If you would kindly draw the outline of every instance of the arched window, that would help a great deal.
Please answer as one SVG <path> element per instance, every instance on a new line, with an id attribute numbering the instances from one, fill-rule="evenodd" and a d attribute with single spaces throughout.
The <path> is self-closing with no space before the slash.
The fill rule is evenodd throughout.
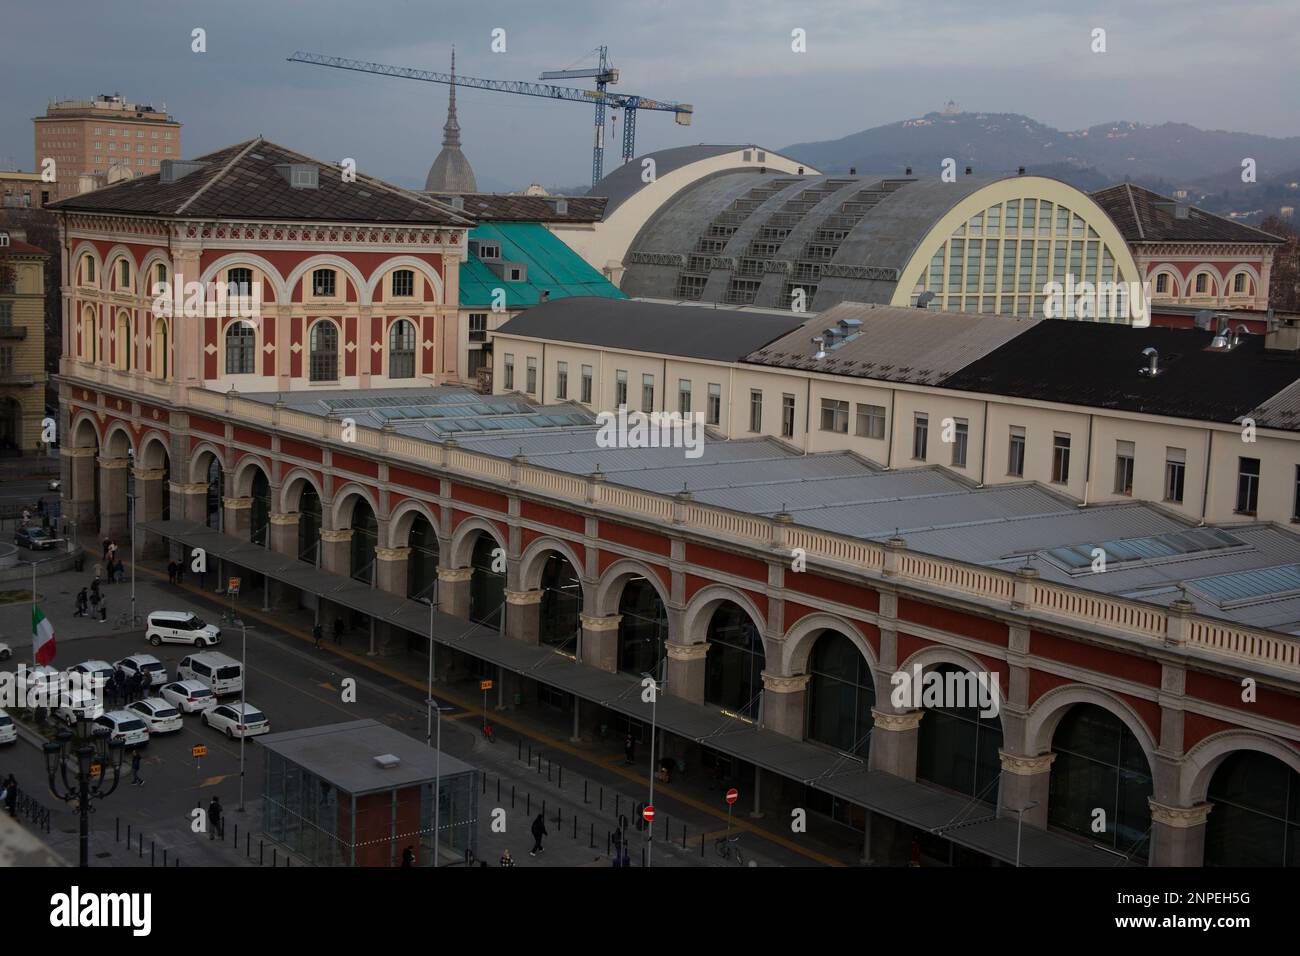
<path id="1" fill-rule="evenodd" d="M 389 347 L 389 378 L 413 378 L 415 374 L 415 328 L 413 323 L 407 320 L 399 320 L 394 322 L 390 330 Z"/>
<path id="2" fill-rule="evenodd" d="M 256 468 L 251 487 L 252 505 L 250 511 L 250 540 L 253 544 L 264 547 L 267 543 L 271 505 L 271 495 L 268 478 L 261 468 Z"/>
<path id="3" fill-rule="evenodd" d="M 837 631 L 827 630 L 818 635 L 812 652 L 809 667 L 810 678 L 807 693 L 806 735 L 808 739 L 829 745 L 841 751 L 866 756 L 874 721 L 872 710 L 876 701 L 873 683 L 867 660 L 849 638 Z"/>
<path id="4" fill-rule="evenodd" d="M 131 271 L 130 260 L 125 257 L 118 259 L 118 265 L 117 288 L 121 291 L 130 291 L 131 285 Z"/>
<path id="5" fill-rule="evenodd" d="M 1213 774 L 1206 797 L 1213 806 L 1207 821 L 1204 860 L 1205 866 L 1300 866 L 1300 774 L 1272 756 L 1255 751 L 1237 751 L 1227 756 Z"/>
<path id="6" fill-rule="evenodd" d="M 160 317 L 155 321 L 152 345 L 152 362 L 156 377 L 162 379 L 167 379 L 169 375 L 169 362 L 168 329 L 165 319 Z"/>
<path id="7" fill-rule="evenodd" d="M 83 256 L 83 282 L 86 284 L 94 284 L 96 280 L 95 277 L 95 260 L 91 255 L 87 254 Z"/>
<path id="8" fill-rule="evenodd" d="M 336 381 L 338 377 L 338 335 L 336 326 L 328 320 L 321 320 L 312 326 L 310 337 L 310 351 L 309 374 L 311 381 Z"/>
<path id="9" fill-rule="evenodd" d="M 432 525 L 424 515 L 416 515 L 412 522 L 407 541 L 409 552 L 407 563 L 407 596 L 419 600 L 435 601 L 437 568 L 439 552 L 438 540 Z"/>
<path id="10" fill-rule="evenodd" d="M 581 627 L 582 597 L 581 583 L 575 570 L 567 558 L 557 552 L 550 552 L 541 575 L 539 585 L 542 595 L 539 606 L 539 640 L 542 644 L 572 649 L 576 646 L 576 639 Z"/>
<path id="11" fill-rule="evenodd" d="M 496 628 L 500 626 L 505 598 L 506 574 L 494 569 L 499 548 L 494 538 L 485 532 L 478 532 L 470 563 L 473 568 L 470 591 L 470 621 Z"/>
<path id="12" fill-rule="evenodd" d="M 766 661 L 761 634 L 744 610 L 728 600 L 715 610 L 708 625 L 707 639 L 709 646 L 706 660 L 705 701 L 727 710 L 753 719 L 758 717 L 758 705 L 763 687 L 761 676 Z"/>
<path id="13" fill-rule="evenodd" d="M 997 783 L 1001 770 L 998 751 L 1003 741 L 1001 724 L 997 715 L 988 715 L 979 704 L 978 675 L 953 665 L 940 664 L 923 672 L 927 679 L 932 670 L 943 682 L 942 705 L 927 707 L 918 732 L 917 777 L 988 803 L 997 802 Z M 923 695 L 927 684 L 922 682 Z"/>
<path id="14" fill-rule="evenodd" d="M 414 295 L 414 271 L 409 269 L 401 269 L 394 271 L 392 277 L 392 296 L 397 297 L 409 297 Z"/>
<path id="15" fill-rule="evenodd" d="M 620 615 L 618 661 L 619 670 L 638 675 L 645 673 L 660 675 L 660 662 L 666 651 L 665 646 L 668 635 L 668 621 L 664 605 L 654 587 L 643 577 L 635 577 L 627 582 L 620 598 L 619 611 Z"/>
<path id="16" fill-rule="evenodd" d="M 131 325 L 129 315 L 125 310 L 120 310 L 117 317 L 114 341 L 114 353 L 117 369 L 124 371 L 130 371 L 132 367 L 132 356 Z"/>
<path id="17" fill-rule="evenodd" d="M 225 339 L 226 368 L 226 375 L 255 374 L 255 349 L 256 331 L 252 324 L 247 322 L 234 322 L 227 329 Z"/>
<path id="18" fill-rule="evenodd" d="M 322 526 L 322 506 L 319 496 L 314 487 L 309 482 L 303 481 L 298 504 L 299 520 L 298 559 L 316 566 L 320 556 L 320 534 Z"/>
<path id="19" fill-rule="evenodd" d="M 352 535 L 350 543 L 350 576 L 355 580 L 371 583 L 374 575 L 378 534 L 377 520 L 373 510 L 365 499 L 358 496 L 353 506 L 351 525 Z"/>
<path id="20" fill-rule="evenodd" d="M 80 357 L 83 362 L 95 363 L 97 356 L 97 332 L 94 307 L 88 305 L 83 312 L 81 326 Z"/>

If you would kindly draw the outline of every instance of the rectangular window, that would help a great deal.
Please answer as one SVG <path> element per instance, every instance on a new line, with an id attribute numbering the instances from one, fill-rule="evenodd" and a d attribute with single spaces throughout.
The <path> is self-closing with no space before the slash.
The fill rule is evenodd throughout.
<path id="1" fill-rule="evenodd" d="M 130 286 L 130 264 L 125 258 L 119 261 L 119 287 L 126 288 Z"/>
<path id="2" fill-rule="evenodd" d="M 1205 273 L 1201 273 L 1196 276 L 1195 283 L 1195 292 L 1198 294 L 1204 294 L 1207 290 L 1207 276 Z"/>
<path id="3" fill-rule="evenodd" d="M 796 401 L 795 396 L 790 394 L 783 394 L 782 403 L 782 418 L 781 435 L 786 438 L 790 438 L 794 436 Z"/>
<path id="4" fill-rule="evenodd" d="M 821 399 L 821 430 L 839 433 L 847 434 L 848 424 L 849 402 L 829 399 Z"/>
<path id="5" fill-rule="evenodd" d="M 1169 277 L 1168 273 L 1162 273 L 1157 276 L 1155 290 L 1159 294 L 1166 294 L 1168 291 L 1168 283 Z"/>
<path id="6" fill-rule="evenodd" d="M 567 400 L 567 391 L 568 363 L 565 361 L 557 361 L 556 370 L 556 396 L 558 400 Z"/>
<path id="7" fill-rule="evenodd" d="M 394 271 L 392 278 L 392 294 L 395 296 L 408 297 L 414 295 L 414 271 L 404 269 Z"/>
<path id="8" fill-rule="evenodd" d="M 967 463 L 967 457 L 969 430 L 968 420 L 963 419 L 954 419 L 954 426 L 953 444 L 952 453 L 952 467 L 965 467 Z"/>
<path id="9" fill-rule="evenodd" d="M 691 386 L 692 384 L 690 379 L 679 379 L 679 391 L 678 410 L 680 414 L 684 416 L 691 413 Z"/>
<path id="10" fill-rule="evenodd" d="M 1025 427 L 1012 425 L 1010 429 L 1008 463 L 1008 476 L 1023 477 L 1024 471 L 1026 443 Z"/>
<path id="11" fill-rule="evenodd" d="M 1260 479 L 1260 459 L 1241 457 L 1239 461 L 1239 474 L 1237 491 L 1236 512 L 1248 515 L 1255 515 L 1257 511 Z"/>
<path id="12" fill-rule="evenodd" d="M 580 402 L 590 405 L 592 401 L 593 381 L 593 368 L 589 365 L 582 365 L 581 370 L 581 395 Z"/>
<path id="13" fill-rule="evenodd" d="M 334 297 L 336 285 L 336 275 L 333 269 L 318 269 L 313 271 L 312 277 L 313 285 L 313 295 L 319 297 Z"/>
<path id="14" fill-rule="evenodd" d="M 1297 465 L 1295 471 L 1295 482 L 1293 494 L 1293 521 L 1300 521 L 1300 465 Z"/>
<path id="15" fill-rule="evenodd" d="M 514 389 L 514 356 L 510 353 L 506 353 L 503 357 L 504 380 L 503 387 L 508 390 Z"/>
<path id="16" fill-rule="evenodd" d="M 926 460 L 928 441 L 928 415 L 917 413 L 914 417 L 914 426 L 913 459 L 922 461 Z"/>
<path id="17" fill-rule="evenodd" d="M 1186 454 L 1185 449 L 1168 447 L 1166 451 L 1166 459 L 1164 500 L 1169 502 L 1180 503 L 1184 500 L 1185 463 Z"/>
<path id="18" fill-rule="evenodd" d="M 707 424 L 714 425 L 720 425 L 721 403 L 721 388 L 719 383 L 709 383 L 708 388 Z"/>
<path id="19" fill-rule="evenodd" d="M 8 302 L 0 302 L 0 329 L 9 330 L 12 326 L 12 303 Z"/>
<path id="20" fill-rule="evenodd" d="M 1133 489 L 1135 450 L 1134 443 L 1129 441 L 1117 441 L 1117 445 L 1114 490 L 1116 494 L 1125 495 L 1132 495 Z"/>
<path id="21" fill-rule="evenodd" d="M 762 421 L 763 391 L 756 389 L 750 389 L 750 412 L 749 431 L 753 433 L 761 433 L 762 429 Z"/>
<path id="22" fill-rule="evenodd" d="M 643 374 L 642 397 L 642 411 L 646 413 L 653 412 L 655 403 L 655 392 L 654 375 L 648 374 Z"/>
<path id="23" fill-rule="evenodd" d="M 1069 434 L 1055 433 L 1053 447 L 1052 483 L 1068 483 L 1069 477 L 1071 439 Z"/>
<path id="24" fill-rule="evenodd" d="M 885 416 L 886 412 L 885 407 L 859 403 L 856 406 L 856 436 L 879 440 L 885 438 Z"/>
<path id="25" fill-rule="evenodd" d="M 626 370 L 616 370 L 615 407 L 627 406 L 627 396 L 628 382 Z"/>
<path id="26" fill-rule="evenodd" d="M 1233 294 L 1242 294 L 1246 292 L 1246 274 L 1242 273 L 1238 273 L 1233 278 Z"/>
<path id="27" fill-rule="evenodd" d="M 470 342 L 485 342 L 487 329 L 487 313 L 471 313 L 468 317 L 468 334 Z"/>
<path id="28" fill-rule="evenodd" d="M 14 351 L 11 346 L 0 347 L 0 375 L 11 375 L 13 372 L 13 357 Z"/>
<path id="29" fill-rule="evenodd" d="M 534 395 L 537 391 L 537 359 L 534 357 L 527 357 L 526 362 L 526 392 Z"/>

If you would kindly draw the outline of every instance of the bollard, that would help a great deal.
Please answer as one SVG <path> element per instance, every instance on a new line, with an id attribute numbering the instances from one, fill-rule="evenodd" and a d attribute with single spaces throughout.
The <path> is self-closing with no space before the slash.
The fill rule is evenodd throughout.
<path id="1" fill-rule="evenodd" d="M 142 832 L 138 834 L 138 858 L 143 859 L 143 836 Z"/>
<path id="2" fill-rule="evenodd" d="M 531 817 L 531 793 L 529 792 L 526 796 L 526 815 Z"/>
<path id="3" fill-rule="evenodd" d="M 278 848 L 273 846 L 273 869 L 278 865 Z"/>
<path id="4" fill-rule="evenodd" d="M 556 821 L 557 833 L 561 831 L 562 827 L 562 808 L 557 808 L 557 819 Z"/>
<path id="5" fill-rule="evenodd" d="M 532 760 L 532 754 L 531 741 L 528 747 L 528 764 L 531 768 Z"/>
<path id="6" fill-rule="evenodd" d="M 482 792 L 485 796 L 487 789 L 487 775 L 485 772 L 482 777 L 483 784 L 482 787 Z"/>
<path id="7" fill-rule="evenodd" d="M 641 849 L 641 866 L 644 867 L 646 866 L 646 847 L 643 845 Z"/>
<path id="8" fill-rule="evenodd" d="M 589 803 L 588 796 L 588 781 L 584 779 L 584 792 L 583 799 L 585 804 Z"/>
<path id="9" fill-rule="evenodd" d="M 703 833 L 701 833 L 700 840 L 700 854 L 702 859 L 705 854 L 705 849 L 704 842 L 705 838 Z"/>
<path id="10" fill-rule="evenodd" d="M 599 792 L 599 798 L 598 809 L 603 812 L 603 796 L 604 790 L 602 785 Z"/>
<path id="11" fill-rule="evenodd" d="M 156 842 L 153 840 L 151 840 L 151 860 L 150 865 L 151 867 L 155 866 L 156 862 L 155 852 L 156 848 Z"/>
<path id="12" fill-rule="evenodd" d="M 589 845 L 589 849 L 594 849 L 594 822 L 590 826 Z"/>
<path id="13" fill-rule="evenodd" d="M 167 862 L 168 858 L 168 852 L 167 848 L 164 848 L 163 857 L 163 867 L 166 868 L 168 864 Z"/>
<path id="14" fill-rule="evenodd" d="M 233 844 L 237 850 L 238 834 L 238 826 L 237 821 L 233 827 Z"/>
<path id="15" fill-rule="evenodd" d="M 515 809 L 515 805 L 516 791 L 515 784 L 512 783 L 511 792 L 511 809 Z"/>
<path id="16" fill-rule="evenodd" d="M 608 857 L 610 854 L 611 834 L 607 833 L 606 848 L 606 856 Z"/>
<path id="17" fill-rule="evenodd" d="M 517 740 L 517 759 L 522 760 L 522 747 L 523 746 L 522 737 Z"/>
<path id="18" fill-rule="evenodd" d="M 251 858 L 251 833 L 248 831 L 246 831 L 246 858 Z"/>
<path id="19" fill-rule="evenodd" d="M 498 775 L 497 788 L 497 801 L 499 805 L 501 798 L 501 780 Z"/>
<path id="20" fill-rule="evenodd" d="M 132 826 L 129 822 L 127 828 L 126 840 L 129 851 L 129 846 L 131 842 L 132 836 Z"/>
<path id="21" fill-rule="evenodd" d="M 620 795 L 616 793 L 615 800 L 615 810 L 614 814 L 616 821 L 620 816 Z"/>
<path id="22" fill-rule="evenodd" d="M 561 764 L 558 769 L 558 786 L 561 790 L 563 787 L 563 769 Z"/>
<path id="23" fill-rule="evenodd" d="M 115 817 L 115 843 L 120 842 L 120 817 Z"/>
<path id="24" fill-rule="evenodd" d="M 687 849 L 687 829 L 686 824 L 683 824 L 683 828 L 682 847 L 684 850 Z"/>
<path id="25" fill-rule="evenodd" d="M 547 779 L 548 783 L 551 782 L 551 775 L 552 761 L 548 759 L 547 764 Z"/>
<path id="26" fill-rule="evenodd" d="M 180 861 L 179 857 L 177 857 L 174 863 L 174 867 L 179 868 L 180 866 Z"/>
<path id="27" fill-rule="evenodd" d="M 573 839 L 576 840 L 577 838 L 578 823 L 576 813 L 573 817 Z"/>

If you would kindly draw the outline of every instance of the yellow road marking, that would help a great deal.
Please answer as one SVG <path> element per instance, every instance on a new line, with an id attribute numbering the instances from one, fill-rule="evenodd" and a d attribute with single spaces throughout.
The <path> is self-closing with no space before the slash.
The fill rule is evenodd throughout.
<path id="1" fill-rule="evenodd" d="M 329 682 L 319 682 L 317 686 L 335 693 L 338 689 Z"/>
<path id="2" fill-rule="evenodd" d="M 733 830 L 751 833 L 826 866 L 843 867 L 847 864 L 805 847 L 781 835 L 756 827 L 744 820 L 733 818 Z M 497 713 L 493 718 L 494 723 L 508 728 L 585 762 L 599 762 L 599 758 L 581 751 L 562 740 L 550 737 L 522 723 Z M 427 690 L 425 683 L 379 662 L 354 653 L 336 645 L 333 652 L 359 666 L 367 668 L 423 692 Z M 726 820 L 726 813 L 682 793 L 669 785 L 660 785 L 657 789 L 683 804 L 720 820 Z M 255 609 L 244 609 L 246 615 L 306 642 L 315 643 L 310 634 L 289 626 Z M 479 699 L 471 702 L 443 689 L 441 698 L 467 711 L 476 712 L 481 705 Z M 608 769 L 634 784 L 644 784 L 643 776 L 625 767 L 611 764 Z M 207 594 L 189 584 L 182 584 L 184 588 L 207 599 Z M 294 685 L 267 674 L 262 675 L 290 687 Z M 161 578 L 161 572 L 144 567 L 146 572 Z M 344 708 L 331 704 L 341 711 L 348 712 Z"/>
<path id="3" fill-rule="evenodd" d="M 226 774 L 206 778 L 200 783 L 200 787 L 205 787 L 218 785 L 222 781 L 230 775 Z"/>

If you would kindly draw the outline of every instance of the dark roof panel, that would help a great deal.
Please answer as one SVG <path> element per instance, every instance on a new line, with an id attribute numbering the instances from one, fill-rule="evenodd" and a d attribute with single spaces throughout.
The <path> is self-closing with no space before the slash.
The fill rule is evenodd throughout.
<path id="1" fill-rule="evenodd" d="M 607 200 L 603 197 L 538 196 L 478 193 L 458 195 L 463 201 L 464 213 L 477 221 L 542 222 L 596 222 L 602 220 Z M 456 194 L 443 193 L 426 193 L 431 198 L 449 207 Z M 563 199 L 567 205 L 566 213 L 556 211 L 556 201 Z"/>
<path id="2" fill-rule="evenodd" d="M 1186 204 L 1131 183 L 1122 183 L 1091 194 L 1091 198 L 1106 211 L 1128 243 L 1181 241 L 1192 242 L 1281 243 L 1282 239 L 1262 231 Z M 1188 216 L 1179 219 L 1173 209 L 1180 204 L 1186 207 Z"/>

